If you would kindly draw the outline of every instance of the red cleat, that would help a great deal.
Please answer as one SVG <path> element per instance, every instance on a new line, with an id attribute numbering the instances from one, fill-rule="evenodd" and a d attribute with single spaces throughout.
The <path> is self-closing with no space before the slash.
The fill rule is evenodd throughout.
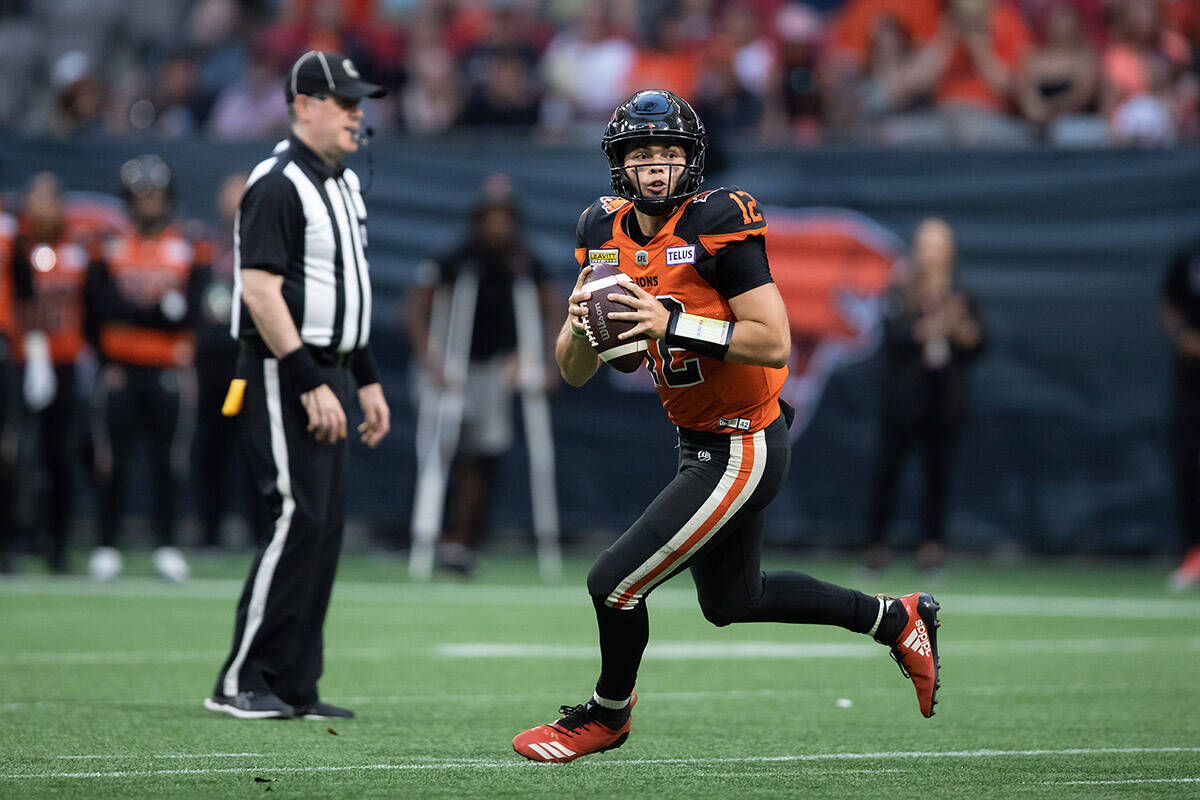
<path id="1" fill-rule="evenodd" d="M 1171 575 L 1169 585 L 1173 591 L 1182 591 L 1200 582 L 1200 544 L 1189 549 L 1182 563 Z"/>
<path id="2" fill-rule="evenodd" d="M 513 748 L 519 754 L 533 761 L 556 763 L 565 763 L 582 756 L 614 749 L 621 746 L 628 737 L 631 725 L 631 715 L 627 717 L 623 725 L 616 730 L 596 719 L 592 712 L 593 706 L 589 703 L 575 706 L 562 705 L 560 712 L 564 716 L 552 723 L 540 725 L 522 732 L 513 738 Z M 629 700 L 629 710 L 635 705 L 637 697 L 635 692 Z"/>
<path id="3" fill-rule="evenodd" d="M 937 703 L 936 694 L 940 686 L 940 667 L 938 659 L 936 632 L 941 623 L 937 618 L 939 604 L 928 593 L 914 593 L 891 600 L 901 603 L 907 613 L 908 621 L 896 640 L 892 643 L 890 653 L 905 676 L 913 681 L 921 712 L 926 718 L 934 716 L 934 707 Z"/>

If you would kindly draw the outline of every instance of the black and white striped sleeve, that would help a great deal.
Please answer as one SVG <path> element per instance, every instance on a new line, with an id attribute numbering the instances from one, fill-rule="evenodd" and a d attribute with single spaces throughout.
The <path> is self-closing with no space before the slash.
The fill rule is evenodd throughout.
<path id="1" fill-rule="evenodd" d="M 280 171 L 271 171 L 249 186 L 241 202 L 239 221 L 239 260 L 241 269 L 257 269 L 283 275 L 290 260 L 297 253 L 301 252 L 305 226 L 305 217 L 296 185 Z"/>

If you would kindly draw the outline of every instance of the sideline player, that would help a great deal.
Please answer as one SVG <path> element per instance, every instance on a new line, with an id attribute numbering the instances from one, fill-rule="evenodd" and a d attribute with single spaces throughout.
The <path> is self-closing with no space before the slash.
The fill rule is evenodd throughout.
<path id="1" fill-rule="evenodd" d="M 580 216 L 576 255 L 583 269 L 569 298 L 568 317 L 556 342 L 556 357 L 565 381 L 579 387 L 590 379 L 601 363 L 585 337 L 586 300 L 604 288 L 588 286 L 589 263 L 615 263 L 634 280 L 625 286 L 636 296 L 607 295 L 631 308 L 609 316 L 638 323 L 624 338 L 643 332 L 653 340 L 646 357 L 666 412 L 679 429 L 679 472 L 638 519 L 594 564 L 587 579 L 599 626 L 602 669 L 592 697 L 583 704 L 562 707 L 559 720 L 526 730 L 513 739 L 514 750 L 531 760 L 561 762 L 621 746 L 629 735 L 637 670 L 649 636 L 646 596 L 657 586 L 686 568 L 691 570 L 704 616 L 718 627 L 740 622 L 778 622 L 834 625 L 872 636 L 887 647 L 915 686 L 921 712 L 932 717 L 938 683 L 936 603 L 929 594 L 915 593 L 899 598 L 873 597 L 796 572 L 762 572 L 759 565 L 764 511 L 784 480 L 790 461 L 789 409 L 778 401 L 791 346 L 786 311 L 768 269 L 764 240 L 767 226 L 752 194 L 732 186 L 699 193 L 707 136 L 691 105 L 668 91 L 650 90 L 636 93 L 617 108 L 602 138 L 615 197 L 602 197 Z"/>
<path id="2" fill-rule="evenodd" d="M 196 403 L 193 368 L 195 323 L 209 272 L 207 250 L 188 240 L 173 219 L 176 186 L 170 168 L 158 155 L 144 154 L 126 162 L 121 169 L 122 194 L 135 230 L 107 241 L 102 257 L 91 262 L 86 280 L 86 326 L 102 364 L 93 398 L 92 419 L 99 502 L 100 544 L 89 560 L 89 575 L 98 580 L 111 580 L 121 573 L 124 561 L 117 547 L 137 441 L 144 436 L 149 441 L 154 487 L 155 569 L 165 578 L 178 583 L 189 578 L 190 568 L 176 544 L 179 498 L 185 480 Z"/>

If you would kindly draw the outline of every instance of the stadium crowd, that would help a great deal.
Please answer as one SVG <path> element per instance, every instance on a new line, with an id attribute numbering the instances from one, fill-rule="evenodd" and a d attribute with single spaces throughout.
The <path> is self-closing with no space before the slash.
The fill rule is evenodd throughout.
<path id="1" fill-rule="evenodd" d="M 93 132 L 155 139 L 205 135 L 222 140 L 277 136 L 288 126 L 279 86 L 289 63 L 308 49 L 341 50 L 393 91 L 371 111 L 369 122 L 378 132 L 429 136 L 468 126 L 493 126 L 531 132 L 549 141 L 585 137 L 630 90 L 654 84 L 690 97 L 713 132 L 734 131 L 765 141 L 803 145 L 842 141 L 905 145 L 973 144 L 1019 146 L 1045 141 L 1058 146 L 1165 145 L 1198 138 L 1200 0 L 693 0 L 85 0 L 5 0 L 0 3 L 0 68 L 9 79 L 0 95 L 0 124 L 23 133 L 70 137 Z"/>

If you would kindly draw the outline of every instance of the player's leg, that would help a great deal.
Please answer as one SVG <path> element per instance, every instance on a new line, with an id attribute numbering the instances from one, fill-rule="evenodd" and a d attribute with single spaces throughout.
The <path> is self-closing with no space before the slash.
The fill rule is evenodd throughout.
<path id="1" fill-rule="evenodd" d="M 637 698 L 633 691 L 642 654 L 648 641 L 648 620 L 644 599 L 657 586 L 684 568 L 744 506 L 760 507 L 776 493 L 784 471 L 768 457 L 766 431 L 747 434 L 689 434 L 680 438 L 680 470 L 640 517 L 613 545 L 601 554 L 588 575 L 588 586 L 596 611 L 601 649 L 601 673 L 592 699 L 581 705 L 563 708 L 565 716 L 555 722 L 527 730 L 514 738 L 514 749 L 528 758 L 541 761 L 569 761 L 579 756 L 620 746 L 628 735 L 631 710 Z"/>
<path id="2" fill-rule="evenodd" d="M 256 488 L 273 516 L 270 535 L 259 547 L 238 604 L 232 648 L 220 672 L 208 707 L 238 716 L 294 716 L 294 709 L 279 698 L 273 684 L 294 667 L 297 650 L 303 640 L 298 608 L 307 608 L 311 598 L 321 539 L 328 516 L 326 483 L 339 445 L 317 442 L 307 430 L 308 418 L 295 389 L 279 373 L 277 360 L 246 354 L 239 361 L 238 374 L 247 381 L 242 409 L 237 419 Z"/>
<path id="3" fill-rule="evenodd" d="M 122 364 L 107 364 L 98 375 L 93 411 L 93 433 L 99 524 L 99 547 L 93 551 L 89 564 L 89 575 L 100 580 L 112 579 L 122 571 L 122 558 L 117 548 L 124 507 L 125 492 L 135 444 L 140 434 L 139 415 L 145 412 L 139 405 L 140 400 L 131 381 L 131 370 Z"/>
<path id="4" fill-rule="evenodd" d="M 185 477 L 188 450 L 184 441 L 189 436 L 183 420 L 185 405 L 191 400 L 185 397 L 185 380 L 181 369 L 145 369 L 140 377 L 145 383 L 143 395 L 147 400 L 146 416 L 155 478 L 154 529 L 157 545 L 154 555 L 154 565 L 159 574 L 171 581 L 182 582 L 190 576 L 190 568 L 176 544 L 178 521 L 178 500 Z"/>
<path id="5" fill-rule="evenodd" d="M 50 569 L 55 572 L 67 572 L 67 548 L 74 493 L 72 469 L 76 453 L 75 444 L 75 367 L 69 364 L 56 367 L 57 389 L 54 400 L 42 414 L 42 440 L 46 455 L 50 486 L 46 495 L 50 505 L 48 510 L 50 539 L 46 555 Z"/>
<path id="6" fill-rule="evenodd" d="M 701 607 L 707 619 L 719 626 L 750 622 L 776 622 L 832 625 L 868 635 L 889 646 L 906 676 L 913 679 L 922 713 L 931 716 L 939 681 L 936 645 L 936 604 L 928 594 L 912 594 L 898 599 L 872 597 L 858 591 L 828 583 L 796 571 L 761 572 L 760 562 L 764 507 L 774 495 L 762 497 L 765 502 L 747 505 L 690 565 Z M 768 429 L 768 453 L 776 453 L 786 472 L 788 440 L 786 430 Z"/>

